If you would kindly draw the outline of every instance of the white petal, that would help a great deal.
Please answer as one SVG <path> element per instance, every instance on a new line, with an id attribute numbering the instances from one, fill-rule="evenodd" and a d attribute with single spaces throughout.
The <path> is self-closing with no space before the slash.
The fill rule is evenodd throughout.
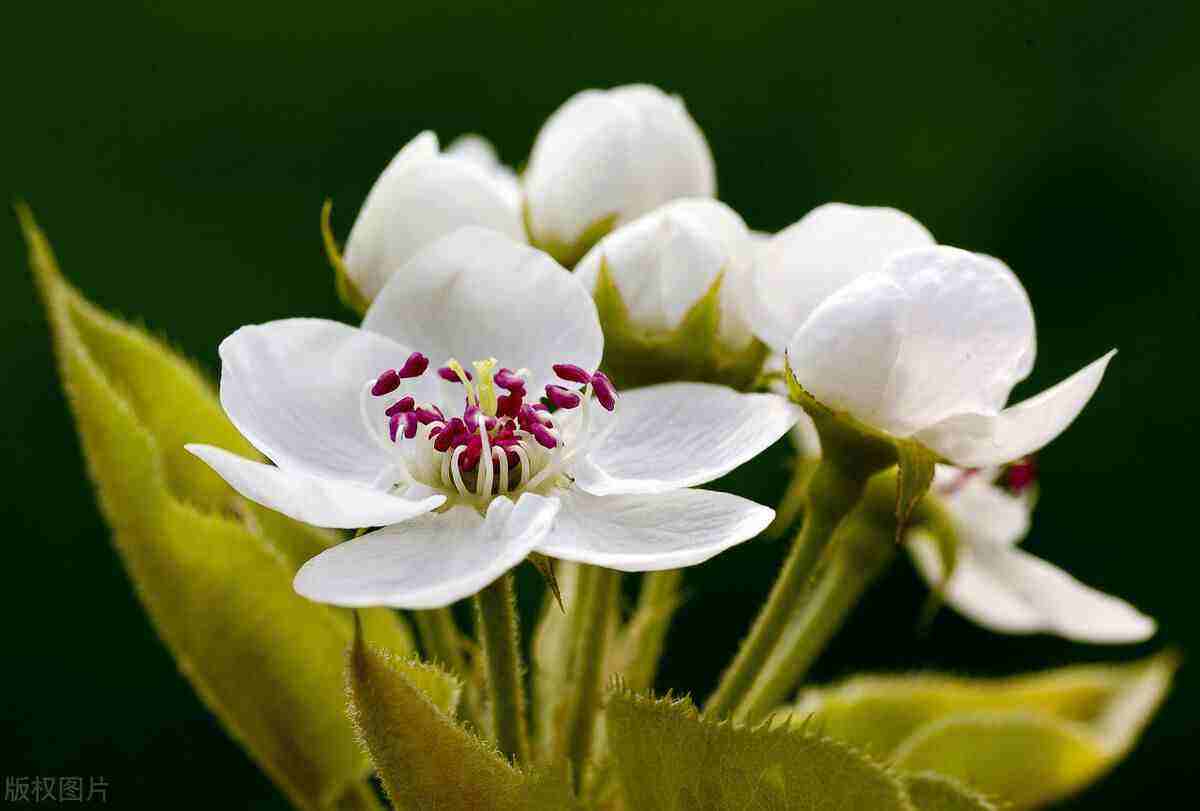
<path id="1" fill-rule="evenodd" d="M 777 441 L 797 420 L 800 409 L 774 394 L 741 394 L 727 387 L 701 383 L 670 383 L 625 391 L 618 401 L 613 421 L 601 441 L 573 471 L 577 486 L 594 495 L 660 493 L 710 482 L 744 463 Z"/>
<path id="2" fill-rule="evenodd" d="M 889 386 L 888 398 L 892 404 L 894 425 L 904 425 L 910 433 L 946 417 L 966 411 L 990 412 L 1002 406 L 1015 383 L 1028 371 L 1034 340 L 1034 317 L 1027 294 L 1009 267 L 991 257 L 942 246 L 895 256 L 884 271 L 909 294 L 905 337 Z"/>
<path id="3" fill-rule="evenodd" d="M 466 134 L 457 138 L 446 147 L 445 156 L 464 160 L 488 172 L 498 183 L 498 189 L 502 191 L 509 203 L 515 210 L 520 211 L 522 204 L 522 199 L 519 180 L 515 171 L 501 162 L 493 145 L 484 137 L 474 134 Z"/>
<path id="4" fill-rule="evenodd" d="M 961 542 L 972 545 L 1012 546 L 1020 542 L 1029 533 L 1031 501 L 1021 495 L 1015 495 L 994 484 L 988 472 L 974 472 L 948 468 L 955 472 L 957 480 L 949 485 L 949 491 L 942 494 L 941 498 L 953 521 Z"/>
<path id="5" fill-rule="evenodd" d="M 951 417 L 917 434 L 917 439 L 956 464 L 971 467 L 994 465 L 1008 462 L 1039 450 L 1064 431 L 1079 414 L 1095 392 L 1115 349 L 1056 385 L 1029 399 L 1005 409 L 996 415 L 967 413 Z"/>
<path id="6" fill-rule="evenodd" d="M 249 499 L 302 522 L 322 527 L 350 529 L 385 525 L 407 520 L 435 509 L 446 500 L 443 495 L 432 495 L 418 500 L 393 495 L 358 484 L 325 478 L 294 470 L 287 470 L 251 461 L 222 449 L 207 445 L 191 444 L 185 448 L 209 465 L 239 493 Z"/>
<path id="7" fill-rule="evenodd" d="M 1052 633 L 1075 641 L 1099 643 L 1141 642 L 1154 634 L 1155 622 L 1122 600 L 1087 587 L 1060 569 L 1019 549 L 1004 547 L 979 547 L 962 556 L 946 590 L 946 599 L 954 608 L 980 625 L 1005 633 Z M 928 577 L 927 566 L 918 565 Z"/>
<path id="8" fill-rule="evenodd" d="M 240 328 L 221 343 L 219 350 L 222 362 L 220 396 L 223 408 L 240 432 L 257 448 L 280 467 L 367 484 L 373 483 L 389 463 L 392 457 L 371 438 L 362 422 L 359 399 L 364 383 L 387 369 L 403 365 L 411 350 L 384 337 L 336 322 L 316 319 L 289 319 Z M 403 393 L 412 394 L 419 401 L 429 401 L 437 390 L 429 376 L 404 383 Z"/>
<path id="9" fill-rule="evenodd" d="M 459 506 L 442 513 L 422 516 L 340 544 L 311 559 L 296 573 L 294 589 L 311 600 L 352 607 L 382 605 L 408 609 L 423 609 L 443 607 L 474 594 L 523 560 L 548 532 L 559 508 L 558 500 L 525 493 L 515 505 L 508 498 L 497 498 L 490 503 L 485 519 L 471 507 Z"/>
<path id="10" fill-rule="evenodd" d="M 1028 298 L 1010 270 L 992 258 L 942 246 L 894 256 L 882 273 L 864 275 L 822 302 L 793 337 L 789 357 L 801 384 L 826 405 L 847 410 L 860 420 L 897 436 L 908 436 L 947 417 L 968 411 L 983 413 L 996 409 L 1026 364 L 1033 335 L 1033 317 Z"/>
<path id="11" fill-rule="evenodd" d="M 790 338 L 822 301 L 863 274 L 881 270 L 888 259 L 899 253 L 935 244 L 932 235 L 915 219 L 896 209 L 831 203 L 816 208 L 800 220 L 767 240 L 760 252 L 753 285 L 757 317 L 756 330 L 760 338 L 778 352 L 783 352 Z"/>
<path id="12" fill-rule="evenodd" d="M 463 228 L 443 238 L 421 251 L 394 277 L 369 308 L 362 327 L 413 345 L 428 355 L 437 366 L 452 357 L 465 364 L 495 356 L 503 367 L 531 369 L 530 392 L 536 392 L 552 378 L 551 365 L 570 362 L 589 370 L 597 368 L 603 351 L 603 338 L 594 303 L 580 282 L 545 254 L 495 232 L 477 228 Z"/>
<path id="13" fill-rule="evenodd" d="M 470 160 L 437 155 L 437 137 L 427 131 L 404 147 L 383 172 L 368 195 L 347 240 L 345 259 L 349 274 L 362 293 L 370 300 L 377 295 L 391 275 L 424 246 L 462 226 L 477 225 L 502 232 L 517 240 L 523 240 L 524 231 L 519 208 L 514 202 L 512 182 L 492 170 L 483 168 Z"/>
<path id="14" fill-rule="evenodd" d="M 573 96 L 549 118 L 537 136 L 524 177 L 532 235 L 536 241 L 575 245 L 588 228 L 604 218 L 615 215 L 617 224 L 626 222 L 670 200 L 681 197 L 712 196 L 715 192 L 715 164 L 702 134 L 680 100 L 648 85 L 631 85 L 606 91 L 588 90 Z"/>
<path id="15" fill-rule="evenodd" d="M 791 339 L 787 356 L 793 374 L 801 386 L 820 402 L 831 408 L 847 411 L 864 423 L 881 427 L 890 415 L 890 405 L 887 400 L 887 386 L 903 340 L 908 301 L 904 290 L 883 274 L 875 273 L 863 277 L 834 294 L 818 307 Z"/>
<path id="16" fill-rule="evenodd" d="M 562 494 L 562 507 L 551 531 L 538 546 L 538 551 L 551 557 L 633 572 L 678 568 L 698 564 L 728 548 L 758 535 L 772 520 L 775 511 L 740 497 L 715 491 L 684 489 L 656 495 L 593 496 L 576 489 Z"/>
<path id="17" fill-rule="evenodd" d="M 580 262 L 574 272 L 589 291 L 595 290 L 601 266 L 605 264 L 634 323 L 647 330 L 667 330 L 677 327 L 689 309 L 709 291 L 722 273 L 720 337 L 732 347 L 742 348 L 751 338 L 744 297 L 755 250 L 744 222 L 730 207 L 706 197 L 672 201 L 607 235 Z"/>

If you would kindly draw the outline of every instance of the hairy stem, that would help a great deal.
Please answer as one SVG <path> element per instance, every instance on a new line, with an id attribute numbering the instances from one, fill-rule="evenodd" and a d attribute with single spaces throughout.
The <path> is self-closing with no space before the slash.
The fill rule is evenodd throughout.
<path id="1" fill-rule="evenodd" d="M 579 571 L 574 604 L 569 609 L 571 653 L 568 671 L 567 694 L 562 725 L 564 754 L 571 766 L 577 791 L 582 785 L 595 738 L 597 718 L 601 703 L 611 614 L 618 597 L 621 576 L 616 571 L 594 566 L 582 566 Z"/>
<path id="2" fill-rule="evenodd" d="M 681 601 L 680 590 L 683 574 L 681 569 L 648 572 L 642 580 L 637 606 L 617 645 L 614 671 L 621 674 L 626 686 L 632 690 L 643 690 L 652 687 L 656 676 L 666 638 L 673 616 Z"/>
<path id="3" fill-rule="evenodd" d="M 505 574 L 475 596 L 479 642 L 485 660 L 487 685 L 495 743 L 501 751 L 514 758 L 520 764 L 528 764 L 531 758 L 526 712 L 526 703 L 520 642 L 512 575 Z"/>
<path id="4" fill-rule="evenodd" d="M 812 476 L 803 525 L 783 566 L 768 598 L 734 660 L 724 673 L 718 686 L 705 708 L 705 713 L 714 718 L 723 718 L 736 712 L 746 698 L 758 674 L 774 651 L 784 631 L 799 609 L 810 580 L 823 557 L 838 526 L 859 501 L 871 471 L 847 469 L 828 456 L 820 462 Z"/>

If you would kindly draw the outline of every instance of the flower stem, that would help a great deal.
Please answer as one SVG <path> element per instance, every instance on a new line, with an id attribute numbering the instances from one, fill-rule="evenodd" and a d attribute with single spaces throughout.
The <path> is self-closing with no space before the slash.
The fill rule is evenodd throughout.
<path id="1" fill-rule="evenodd" d="M 637 607 L 617 643 L 614 671 L 621 673 L 626 686 L 632 690 L 644 690 L 653 686 L 665 641 L 673 616 L 681 601 L 679 594 L 683 576 L 681 569 L 650 572 L 643 576 Z"/>
<path id="2" fill-rule="evenodd" d="M 851 469 L 838 463 L 835 457 L 826 456 L 818 465 L 811 478 L 804 522 L 771 592 L 733 662 L 724 673 L 718 686 L 705 708 L 705 714 L 718 719 L 734 714 L 746 698 L 758 674 L 774 651 L 783 633 L 799 608 L 809 582 L 822 559 L 838 526 L 860 500 L 867 480 L 873 471 L 864 466 Z"/>
<path id="3" fill-rule="evenodd" d="M 568 672 L 568 691 L 562 723 L 564 754 L 572 766 L 573 779 L 577 790 L 582 787 L 595 736 L 597 717 L 600 709 L 612 612 L 617 603 L 620 575 L 616 571 L 594 566 L 581 566 L 575 591 L 575 604 L 568 608 L 570 624 L 569 637 L 572 647 Z"/>
<path id="4" fill-rule="evenodd" d="M 479 640 L 485 661 L 488 693 L 495 741 L 501 751 L 514 758 L 520 764 L 528 764 L 531 758 L 526 712 L 526 702 L 519 632 L 512 575 L 505 574 L 475 596 Z"/>
<path id="5" fill-rule="evenodd" d="M 820 567 L 802 594 L 795 613 L 783 629 L 773 653 L 763 665 L 736 711 L 738 719 L 755 724 L 776 708 L 801 681 L 809 668 L 840 628 L 860 598 L 895 558 L 894 525 L 881 527 L 867 520 L 858 520 L 857 516 L 846 521 L 838 531 L 830 560 Z"/>

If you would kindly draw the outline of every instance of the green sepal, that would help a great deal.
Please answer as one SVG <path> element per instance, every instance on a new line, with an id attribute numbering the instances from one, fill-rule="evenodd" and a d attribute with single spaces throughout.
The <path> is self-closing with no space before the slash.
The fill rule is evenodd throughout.
<path id="1" fill-rule="evenodd" d="M 602 259 L 593 295 L 605 337 L 603 367 L 619 388 L 631 388 L 673 381 L 693 381 L 719 383 L 740 390 L 749 390 L 755 386 L 768 353 L 766 345 L 754 337 L 744 348 L 728 348 L 720 337 L 722 311 L 720 297 L 724 274 L 719 274 L 702 297 L 692 304 L 677 327 L 667 330 L 648 330 L 633 323 L 627 307 L 611 275 L 606 260 Z"/>
<path id="2" fill-rule="evenodd" d="M 790 366 L 786 364 L 785 369 L 790 399 L 804 409 L 814 421 L 821 440 L 822 455 L 849 469 L 878 473 L 894 465 L 898 466 L 899 474 L 895 479 L 894 515 L 895 519 L 895 537 L 898 542 L 903 539 L 904 531 L 911 514 L 930 488 L 936 463 L 940 461 L 939 456 L 914 440 L 897 438 L 861 422 L 847 412 L 833 409 L 821 403 L 800 384 Z"/>
<path id="3" fill-rule="evenodd" d="M 536 552 L 529 555 L 528 559 L 542 577 L 547 590 L 554 598 L 560 611 L 565 613 L 565 608 L 560 587 L 557 578 L 553 559 Z"/>
<path id="4" fill-rule="evenodd" d="M 547 253 L 566 269 L 573 269 L 580 259 L 606 235 L 614 229 L 618 218 L 618 213 L 612 213 L 601 217 L 586 227 L 576 240 L 570 243 L 554 237 L 537 234 L 533 225 L 527 200 L 522 205 L 522 217 L 526 233 L 532 246 Z"/>
<path id="5" fill-rule="evenodd" d="M 871 809 L 875 811 L 913 811 L 898 775 L 843 744 L 809 730 L 769 724 L 750 727 L 702 719 L 690 699 L 653 698 L 618 687 L 610 694 L 607 719 L 609 744 L 626 808 L 662 811 L 721 811 L 751 808 L 778 811 L 811 811 L 817 809 Z"/>
<path id="6" fill-rule="evenodd" d="M 1128 752 L 1168 691 L 1178 661 L 1173 654 L 1163 654 L 1133 664 L 1076 666 L 1008 679 L 971 679 L 933 674 L 901 676 L 859 676 L 834 686 L 804 691 L 791 715 L 793 724 L 815 725 L 827 734 L 911 770 L 932 771 L 961 780 L 974 789 L 1020 809 L 1038 807 L 1079 790 L 1101 776 Z"/>
<path id="7" fill-rule="evenodd" d="M 327 258 L 335 274 L 335 288 L 340 301 L 360 317 L 365 316 L 371 301 L 361 292 L 351 278 L 345 265 L 343 258 L 332 231 L 331 221 L 332 199 L 326 199 L 322 207 L 320 224 L 323 244 Z"/>
<path id="8" fill-rule="evenodd" d="M 389 797 L 397 809 L 475 809 L 479 811 L 525 811 L 529 809 L 573 809 L 578 807 L 562 774 L 555 772 L 529 773 L 519 770 L 490 745 L 474 735 L 453 718 L 451 699 L 457 700 L 458 681 L 435 666 L 387 655 L 368 643 L 357 632 L 347 660 L 346 679 L 353 722 L 376 767 Z"/>
<path id="9" fill-rule="evenodd" d="M 999 811 L 1002 806 L 995 803 L 985 796 L 950 778 L 930 772 L 908 773 L 900 775 L 912 803 L 918 811 Z"/>
<path id="10" fill-rule="evenodd" d="M 338 536 L 302 525 L 244 501 L 204 464 L 183 450 L 184 441 L 210 442 L 261 459 L 227 420 L 210 385 L 196 369 L 160 341 L 96 308 L 63 280 L 49 245 L 25 206 L 16 207 L 29 249 L 31 270 L 44 303 L 58 364 L 102 513 L 113 530 L 113 544 L 156 631 L 201 699 L 297 807 L 315 810 L 336 802 L 372 806 L 362 782 L 370 767 L 345 716 L 341 661 L 353 629 L 349 612 L 307 601 L 294 593 L 290 582 L 299 563 L 327 548 Z M 374 609 L 363 617 L 379 640 L 400 653 L 412 651 L 411 635 L 394 612 Z"/>
<path id="11" fill-rule="evenodd" d="M 932 483 L 937 455 L 927 449 L 918 442 L 911 440 L 896 440 L 898 458 L 898 472 L 895 504 L 896 532 L 895 536 L 897 543 L 902 541 L 906 527 L 914 509 L 928 492 Z"/>

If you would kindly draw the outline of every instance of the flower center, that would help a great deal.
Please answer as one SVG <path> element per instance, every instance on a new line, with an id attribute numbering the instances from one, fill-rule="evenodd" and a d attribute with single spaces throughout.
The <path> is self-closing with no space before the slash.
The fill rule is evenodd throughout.
<path id="1" fill-rule="evenodd" d="M 473 362 L 473 373 L 453 358 L 435 372 L 439 378 L 464 388 L 463 413 L 449 417 L 435 404 L 418 402 L 403 391 L 404 381 L 424 376 L 430 361 L 420 353 L 413 353 L 399 369 L 387 369 L 363 386 L 360 404 L 364 427 L 390 454 L 394 466 L 384 474 L 391 477 L 398 473 L 394 489 L 419 484 L 444 492 L 454 499 L 484 505 L 494 497 L 548 489 L 562 484 L 568 463 L 586 448 L 591 438 L 591 401 L 612 412 L 617 392 L 602 371 L 591 372 L 572 364 L 555 364 L 553 370 L 563 383 L 548 384 L 541 399 L 529 399 L 527 389 L 528 371 L 499 368 L 495 358 Z M 379 407 L 378 399 L 387 398 L 387 406 Z"/>

